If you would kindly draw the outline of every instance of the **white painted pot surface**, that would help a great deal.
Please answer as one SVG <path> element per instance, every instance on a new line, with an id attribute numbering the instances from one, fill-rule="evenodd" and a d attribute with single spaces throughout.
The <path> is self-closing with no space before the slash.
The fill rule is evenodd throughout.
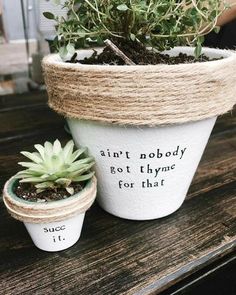
<path id="1" fill-rule="evenodd" d="M 79 239 L 81 232 L 82 227 L 85 214 L 86 213 L 82 213 L 63 221 L 54 222 L 45 224 L 29 223 L 24 222 L 25 226 L 31 237 L 34 243 L 38 248 L 42 250 L 51 252 L 63 250 L 68 248 L 75 244 Z"/>
<path id="2" fill-rule="evenodd" d="M 88 146 L 90 153 L 96 158 L 96 173 L 98 180 L 98 202 L 103 209 L 112 214 L 123 218 L 137 220 L 146 220 L 164 217 L 174 212 L 180 207 L 184 200 L 206 145 L 215 122 L 216 117 L 210 119 L 179 125 L 175 125 L 159 127 L 132 127 L 100 124 L 93 122 L 83 121 L 75 119 L 68 119 L 68 121 L 72 135 L 77 146 Z"/>

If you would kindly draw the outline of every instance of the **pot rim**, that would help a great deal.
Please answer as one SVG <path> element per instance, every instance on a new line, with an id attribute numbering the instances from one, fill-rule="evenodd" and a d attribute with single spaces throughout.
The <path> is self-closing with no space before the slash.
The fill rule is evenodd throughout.
<path id="1" fill-rule="evenodd" d="M 13 191 L 13 189 L 19 179 L 15 177 L 15 175 L 9 179 L 6 183 L 4 187 L 4 188 L 11 198 L 16 201 L 22 203 L 26 205 L 32 205 L 34 204 L 36 206 L 40 205 L 44 205 L 48 208 L 50 205 L 54 207 L 55 203 L 60 204 L 71 201 L 78 198 L 82 196 L 82 194 L 90 189 L 95 185 L 95 181 L 94 180 L 95 176 L 87 182 L 83 189 L 77 193 L 68 197 L 64 199 L 51 201 L 49 202 L 36 202 L 25 200 L 17 196 Z"/>
<path id="2" fill-rule="evenodd" d="M 73 64 L 64 62 L 60 59 L 59 54 L 50 55 L 44 58 L 43 65 L 45 79 L 49 100 L 49 106 L 60 114 L 66 117 L 95 121 L 117 125 L 151 126 L 177 124 L 201 120 L 223 114 L 231 110 L 235 103 L 235 94 L 236 86 L 235 81 L 236 53 L 231 51 L 218 49 L 204 48 L 203 52 L 212 59 L 217 57 L 222 59 L 201 62 L 171 65 L 162 64 L 154 65 L 140 65 L 128 66 L 108 65 L 93 65 Z M 171 56 L 181 53 L 193 53 L 194 48 L 186 47 L 177 47 L 172 50 Z M 80 57 L 81 59 L 89 56 L 91 51 L 84 50 Z"/>
<path id="3" fill-rule="evenodd" d="M 56 201 L 39 203 L 37 202 L 32 202 L 19 198 L 13 191 L 13 187 L 17 180 L 14 176 L 5 183 L 3 194 L 3 200 L 6 207 L 12 217 L 16 219 L 24 222 L 33 223 L 47 223 L 64 220 L 74 216 L 85 212 L 90 208 L 94 201 L 96 197 L 97 187 L 97 180 L 95 176 L 90 180 L 87 183 L 84 189 L 76 194 L 72 196 L 65 199 Z"/>
<path id="4" fill-rule="evenodd" d="M 210 63 L 216 65 L 222 62 L 222 60 L 229 60 L 235 58 L 236 54 L 234 51 L 230 50 L 203 47 L 203 53 L 216 55 L 219 57 L 223 57 L 223 59 L 214 60 L 210 60 L 205 62 L 187 63 L 183 63 L 170 65 L 166 64 L 146 65 L 92 65 L 76 63 L 68 63 L 64 61 L 60 58 L 59 53 L 49 54 L 43 58 L 42 64 L 53 65 L 58 67 L 62 67 L 66 69 L 95 70 L 101 68 L 106 71 L 106 70 L 113 71 L 120 68 L 124 69 L 128 71 L 138 70 L 142 70 L 149 68 L 163 67 L 167 67 L 170 69 L 174 67 L 192 67 L 195 65 L 202 65 L 204 66 Z M 192 55 L 194 54 L 194 47 L 178 46 L 170 50 L 162 52 L 167 55 L 169 52 L 175 53 L 173 52 L 181 52 L 186 53 Z M 89 52 L 94 53 L 93 48 L 89 49 L 82 49 L 78 50 L 81 54 L 85 54 Z M 94 49 L 98 51 L 104 49 L 100 47 Z"/>

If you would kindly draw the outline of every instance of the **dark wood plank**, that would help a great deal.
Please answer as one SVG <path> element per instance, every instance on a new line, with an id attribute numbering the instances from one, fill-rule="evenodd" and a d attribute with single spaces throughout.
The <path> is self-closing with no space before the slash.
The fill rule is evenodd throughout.
<path id="1" fill-rule="evenodd" d="M 35 249 L 25 232 L 21 224 L 9 218 L 5 210 L 1 208 L 0 212 L 1 216 L 0 253 L 2 258 L 0 264 L 0 288 L 5 290 L 5 294 L 33 294 L 37 289 L 37 294 L 52 294 L 57 290 L 57 294 L 118 294 L 150 294 L 162 290 L 200 267 L 209 263 L 224 253 L 230 252 L 235 245 L 236 224 L 235 219 L 235 205 L 236 195 L 235 182 L 218 189 L 217 193 L 213 191 L 200 195 L 196 198 L 189 199 L 179 211 L 169 217 L 154 221 L 144 222 L 135 222 L 118 219 L 104 212 L 95 205 L 88 213 L 80 242 L 70 249 L 54 254 L 44 253 Z"/>
<path id="2" fill-rule="evenodd" d="M 60 125 L 63 130 L 64 123 L 64 119 L 51 110 L 44 104 L 42 105 L 30 106 L 30 108 L 24 108 L 12 110 L 11 112 L 4 112 L 0 113 L 0 142 L 8 140 L 15 140 L 15 138 L 23 138 L 29 134 L 41 132 L 44 129 L 50 129 L 52 130 Z"/>
<path id="3" fill-rule="evenodd" d="M 47 102 L 47 95 L 46 91 L 34 91 L 36 92 L 32 92 L 21 94 L 17 94 L 0 96 L 0 113 L 4 111 L 10 111 L 13 109 L 29 108 L 34 105 L 40 105 L 44 104 L 44 106 Z"/>
<path id="4" fill-rule="evenodd" d="M 192 185 L 191 186 L 188 196 L 189 198 L 195 196 L 201 192 L 206 192 L 210 190 L 215 189 L 223 185 L 231 182 L 236 180 L 236 133 L 234 129 L 225 133 L 213 136 L 211 138 L 205 151 L 197 171 Z"/>
<path id="5" fill-rule="evenodd" d="M 236 251 L 232 254 L 220 259 L 201 270 L 195 273 L 179 283 L 164 291 L 159 294 L 161 295 L 190 295 L 208 294 L 221 295 L 235 295 L 236 291 L 235 272 L 236 274 Z"/>
<path id="6" fill-rule="evenodd" d="M 236 106 L 233 110 L 222 116 L 221 116 L 217 119 L 217 123 L 214 128 L 212 134 L 215 134 L 223 132 L 227 132 L 234 129 L 236 134 Z"/>
<path id="7" fill-rule="evenodd" d="M 227 119 L 221 118 L 217 124 L 221 124 L 212 137 L 200 165 L 187 199 L 181 209 L 172 215 L 158 220 L 143 222 L 138 222 L 123 220 L 107 214 L 95 204 L 87 213 L 81 239 L 75 246 L 65 251 L 54 253 L 42 252 L 34 247 L 23 225 L 9 217 L 3 205 L 0 200 L 0 290 L 4 290 L 4 294 L 98 294 L 106 295 L 125 294 L 156 294 L 172 285 L 228 253 L 232 253 L 236 246 L 236 151 L 236 134 L 234 128 L 234 116 Z M 34 112 L 34 120 L 38 119 L 38 125 L 43 124 L 35 131 L 27 127 L 22 117 L 28 118 L 25 111 L 19 110 L 20 115 L 16 116 L 16 121 L 22 124 L 12 123 L 8 130 L 14 137 L 5 136 L 2 140 L 0 147 L 0 185 L 17 170 L 16 162 L 21 159 L 17 152 L 21 150 L 30 150 L 34 143 L 57 138 L 65 140 L 70 137 L 63 131 L 62 120 L 56 115 L 54 120 L 50 121 L 51 116 L 50 112 Z M 19 140 L 16 135 L 25 129 L 24 136 Z M 10 112 L 11 121 L 15 117 L 11 115 L 14 110 Z"/>

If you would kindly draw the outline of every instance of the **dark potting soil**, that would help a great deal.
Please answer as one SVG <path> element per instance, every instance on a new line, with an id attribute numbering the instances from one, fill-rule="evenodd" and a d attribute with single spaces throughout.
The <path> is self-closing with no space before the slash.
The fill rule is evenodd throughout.
<path id="1" fill-rule="evenodd" d="M 15 187 L 14 192 L 18 197 L 24 200 L 35 202 L 47 202 L 65 199 L 71 196 L 64 188 L 62 188 L 54 190 L 52 189 L 46 190 L 40 193 L 36 193 L 36 189 L 32 184 L 26 183 L 17 183 L 19 184 Z M 74 183 L 70 186 L 74 188 L 74 194 L 78 193 L 79 192 L 84 188 L 85 184 L 86 183 Z"/>
<path id="2" fill-rule="evenodd" d="M 202 55 L 197 59 L 193 56 L 181 53 L 177 56 L 171 57 L 167 54 L 163 54 L 155 51 L 147 49 L 143 44 L 136 42 L 121 42 L 117 43 L 117 42 L 113 40 L 113 43 L 130 59 L 137 65 L 148 65 L 153 64 L 151 65 L 162 64 L 170 64 L 168 65 L 175 64 L 186 63 L 205 62 L 210 60 L 206 55 Z M 87 58 L 83 60 L 77 60 L 77 54 L 75 53 L 73 57 L 67 62 L 74 63 L 90 64 L 105 65 L 105 64 L 110 65 L 123 65 L 126 63 L 109 47 L 105 47 L 102 53 L 98 54 L 95 49 L 91 57 Z"/>

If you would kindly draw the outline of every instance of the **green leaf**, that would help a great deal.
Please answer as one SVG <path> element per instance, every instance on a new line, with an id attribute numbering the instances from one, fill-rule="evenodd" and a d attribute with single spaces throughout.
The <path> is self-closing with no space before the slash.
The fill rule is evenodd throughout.
<path id="1" fill-rule="evenodd" d="M 38 177 L 40 176 L 46 173 L 46 172 L 44 168 L 38 169 L 40 168 L 35 169 L 31 168 L 24 171 L 24 172 L 28 174 L 32 174 L 30 175 Z"/>
<path id="2" fill-rule="evenodd" d="M 58 139 L 54 141 L 53 148 L 53 152 L 55 155 L 59 155 L 59 154 L 62 150 L 60 141 Z"/>
<path id="3" fill-rule="evenodd" d="M 18 164 L 24 167 L 36 170 L 36 171 L 41 169 L 44 168 L 40 165 L 32 162 L 18 162 Z"/>
<path id="4" fill-rule="evenodd" d="M 75 194 L 74 193 L 74 188 L 72 187 L 67 187 L 65 188 L 67 192 L 71 195 Z"/>
<path id="5" fill-rule="evenodd" d="M 198 39 L 198 43 L 202 44 L 204 42 L 205 38 L 204 36 L 199 36 Z"/>
<path id="6" fill-rule="evenodd" d="M 18 179 L 21 179 L 26 178 L 34 175 L 31 175 L 33 174 L 24 173 L 24 171 L 21 171 L 17 173 L 14 177 Z"/>
<path id="7" fill-rule="evenodd" d="M 82 175 L 74 179 L 73 181 L 78 182 L 87 180 L 93 177 L 93 176 L 95 172 L 91 172 L 91 173 L 84 175 Z"/>
<path id="8" fill-rule="evenodd" d="M 66 187 L 68 187 L 71 183 L 71 179 L 65 178 L 60 178 L 55 181 L 57 184 L 60 184 Z"/>
<path id="9" fill-rule="evenodd" d="M 133 42 L 134 41 L 136 40 L 136 36 L 132 33 L 130 34 L 130 38 Z"/>
<path id="10" fill-rule="evenodd" d="M 70 173 L 68 176 L 73 179 L 79 176 L 88 171 L 94 166 L 95 162 L 93 162 L 91 163 L 86 165 L 84 168 L 76 170 Z M 70 174 L 73 173 L 72 175 Z"/>
<path id="11" fill-rule="evenodd" d="M 129 9 L 127 5 L 125 4 L 120 4 L 122 5 L 118 5 L 117 8 L 119 11 L 127 11 Z"/>
<path id="12" fill-rule="evenodd" d="M 62 155 L 53 155 L 51 159 L 51 171 L 49 172 L 53 173 L 51 172 L 55 173 L 63 167 L 64 162 L 62 157 L 60 156 Z"/>
<path id="13" fill-rule="evenodd" d="M 46 154 L 51 156 L 53 150 L 53 146 L 50 142 L 46 141 L 44 144 L 45 152 Z"/>
<path id="14" fill-rule="evenodd" d="M 18 182 L 22 183 L 40 183 L 44 182 L 44 180 L 39 178 L 40 177 L 27 177 L 25 178 L 24 178 Z"/>
<path id="15" fill-rule="evenodd" d="M 43 12 L 44 17 L 51 20 L 54 20 L 55 18 L 54 14 L 50 12 Z"/>
<path id="16" fill-rule="evenodd" d="M 45 155 L 44 151 L 45 153 L 44 148 L 42 145 L 38 144 L 37 144 L 33 146 L 36 148 L 34 149 L 37 149 L 42 158 L 43 160 L 44 158 L 44 153 Z"/>
<path id="17" fill-rule="evenodd" d="M 197 44 L 194 51 L 195 58 L 198 59 L 200 56 L 202 52 L 202 47 L 201 43 L 197 43 Z"/>
<path id="18" fill-rule="evenodd" d="M 71 162 L 73 162 L 81 155 L 87 151 L 87 148 L 82 148 L 78 150 L 73 153 L 70 158 Z"/>
<path id="19" fill-rule="evenodd" d="M 70 165 L 70 166 L 67 170 L 68 172 L 72 172 L 76 170 L 79 170 L 82 164 L 90 164 L 92 161 L 92 163 L 94 162 L 94 158 L 93 157 L 89 157 L 87 158 L 86 158 L 76 161 Z"/>
<path id="20" fill-rule="evenodd" d="M 36 185 L 35 186 L 35 187 L 41 189 L 50 188 L 54 188 L 55 187 L 53 182 L 42 182 L 44 183 L 40 183 Z"/>
<path id="21" fill-rule="evenodd" d="M 68 53 L 66 46 L 62 46 L 61 48 L 60 46 L 59 53 L 59 54 L 62 59 L 66 58 L 66 57 Z"/>
<path id="22" fill-rule="evenodd" d="M 43 159 L 41 157 L 39 153 L 32 153 L 24 151 L 23 151 L 20 153 L 34 162 L 37 163 L 42 163 Z"/>
<path id="23" fill-rule="evenodd" d="M 219 33 L 221 28 L 218 26 L 217 25 L 214 29 L 214 31 L 217 35 Z"/>
<path id="24" fill-rule="evenodd" d="M 66 162 L 67 163 L 71 162 L 70 159 L 73 152 L 74 144 L 73 140 L 69 140 L 71 141 L 68 141 L 63 150 L 64 159 Z"/>
<path id="25" fill-rule="evenodd" d="M 70 43 L 68 44 L 67 44 L 66 48 L 68 53 L 73 55 L 75 53 L 75 49 L 74 44 Z"/>

